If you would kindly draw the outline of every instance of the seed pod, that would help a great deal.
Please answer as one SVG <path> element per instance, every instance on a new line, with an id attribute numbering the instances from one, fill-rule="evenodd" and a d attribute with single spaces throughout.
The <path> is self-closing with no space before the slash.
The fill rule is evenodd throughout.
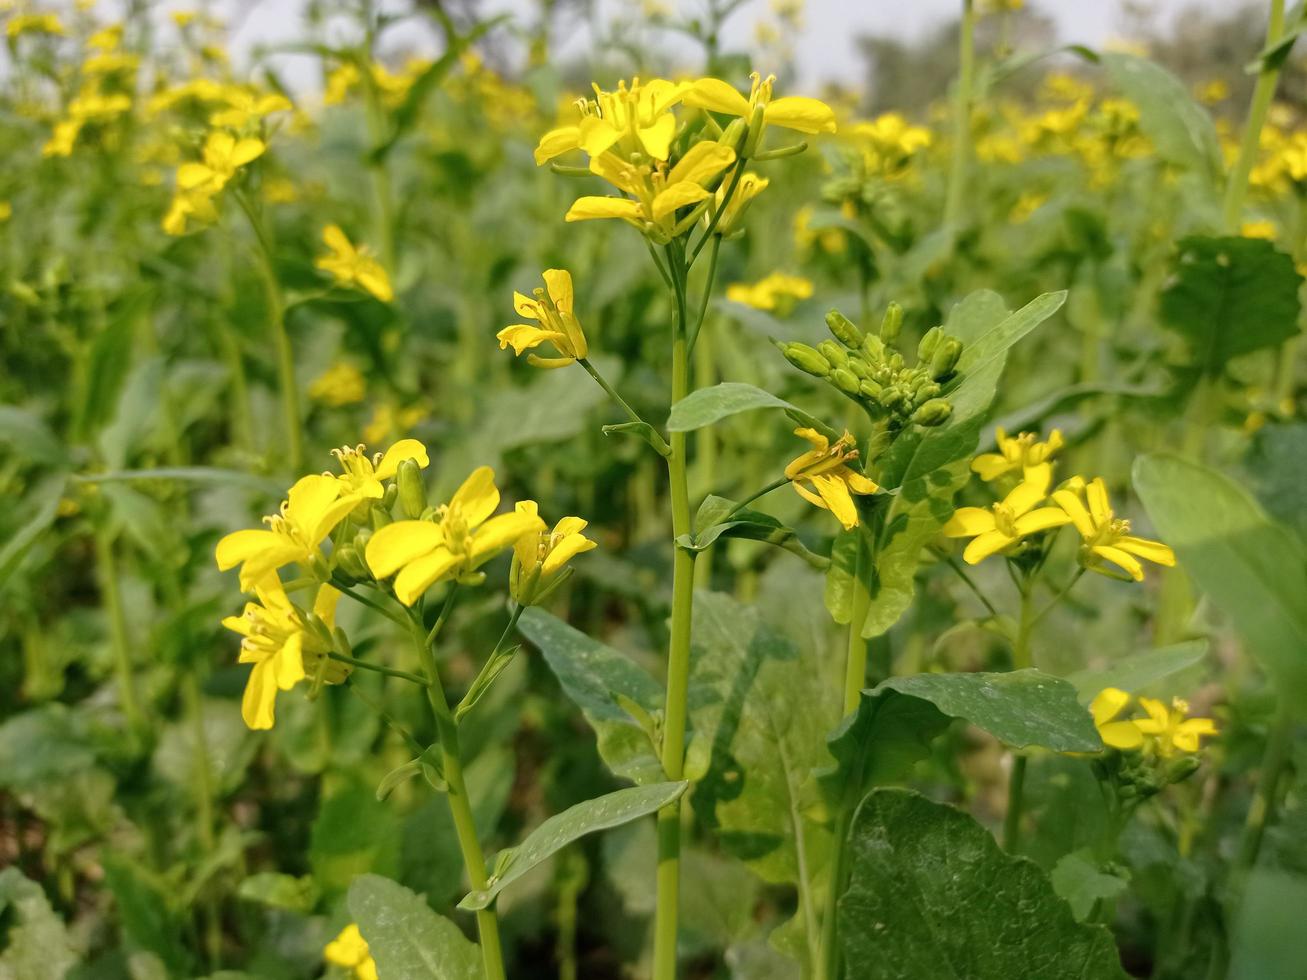
<path id="1" fill-rule="evenodd" d="M 921 338 L 917 350 L 918 360 L 923 363 L 929 363 L 944 336 L 942 327 L 937 326 L 932 328 Z"/>
<path id="2" fill-rule="evenodd" d="M 893 345 L 900 334 L 903 320 L 903 309 L 897 302 L 891 302 L 887 308 L 880 327 L 880 339 L 887 345 Z"/>
<path id="3" fill-rule="evenodd" d="M 957 364 L 963 349 L 960 341 L 954 338 L 947 338 L 938 344 L 930 360 L 930 375 L 935 380 L 941 380 L 950 376 Z"/>
<path id="4" fill-rule="evenodd" d="M 405 459 L 399 463 L 396 484 L 403 513 L 410 519 L 417 519 L 425 509 L 427 505 L 426 489 L 417 459 Z"/>
<path id="5" fill-rule="evenodd" d="M 1171 761 L 1164 770 L 1164 778 L 1169 785 L 1180 782 L 1192 775 L 1200 767 L 1200 761 L 1196 756 L 1186 755 Z"/>
<path id="6" fill-rule="evenodd" d="M 936 426 L 944 423 L 951 416 L 952 406 L 946 399 L 936 398 L 923 403 L 913 414 L 912 421 L 924 426 Z"/>
<path id="7" fill-rule="evenodd" d="M 826 314 L 825 321 L 831 333 L 848 348 L 855 349 L 861 345 L 865 336 L 862 330 L 850 320 L 837 310 L 833 309 Z"/>
<path id="8" fill-rule="evenodd" d="M 840 367 L 832 370 L 829 379 L 839 390 L 846 394 L 857 397 L 860 392 L 860 381 L 848 368 Z"/>
<path id="9" fill-rule="evenodd" d="M 778 343 L 777 346 L 788 361 L 800 370 L 820 378 L 826 377 L 831 369 L 831 365 L 827 359 L 815 349 L 805 344 L 797 343 Z"/>
<path id="10" fill-rule="evenodd" d="M 748 124 L 748 132 L 741 155 L 744 158 L 752 157 L 756 152 L 765 128 L 764 117 L 765 104 L 759 101 L 753 108 Z"/>
<path id="11" fill-rule="evenodd" d="M 847 367 L 849 359 L 848 353 L 843 347 L 832 340 L 822 340 L 816 348 L 830 363 L 834 367 Z"/>

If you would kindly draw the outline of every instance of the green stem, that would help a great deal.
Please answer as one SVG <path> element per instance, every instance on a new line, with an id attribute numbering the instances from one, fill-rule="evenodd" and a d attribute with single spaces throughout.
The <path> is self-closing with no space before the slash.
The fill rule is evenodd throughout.
<path id="1" fill-rule="evenodd" d="M 332 587 L 359 603 L 376 611 L 399 625 L 407 627 L 409 622 L 400 615 L 388 609 L 379 603 L 355 591 L 350 587 L 332 581 Z"/>
<path id="2" fill-rule="evenodd" d="M 741 158 L 737 163 L 721 203 L 717 206 L 706 230 L 703 235 L 694 246 L 690 254 L 689 262 L 684 265 L 686 270 L 692 267 L 707 242 L 711 239 L 735 192 L 743 176 L 746 160 Z M 683 280 L 680 284 L 682 291 L 686 287 Z"/>
<path id="3" fill-rule="evenodd" d="M 1280 778 L 1291 749 L 1294 723 L 1285 698 L 1281 696 L 1275 717 L 1270 728 L 1260 768 L 1256 790 L 1246 816 L 1232 875 L 1232 879 L 1240 891 L 1243 880 L 1255 865 L 1266 827 L 1273 817 Z"/>
<path id="4" fill-rule="evenodd" d="M 693 328 L 688 332 L 688 340 L 691 351 L 695 349 L 706 314 L 712 293 L 712 287 L 714 283 L 721 241 L 721 236 L 715 236 L 712 241 L 712 246 L 710 251 L 708 272 L 703 287 L 702 295 L 700 304 Z"/>
<path id="5" fill-rule="evenodd" d="M 440 680 L 433 650 L 419 622 L 413 624 L 413 636 L 420 661 L 427 679 L 426 688 L 429 702 L 435 718 L 442 754 L 443 772 L 447 785 L 447 797 L 466 871 L 472 890 L 485 890 L 488 881 L 485 858 L 477 834 L 474 818 L 463 775 L 458 725 L 453 716 Z M 476 916 L 486 980 L 506 980 L 497 915 L 493 905 L 489 908 L 477 911 Z M 443 616 L 453 602 L 447 600 Z"/>
<path id="6" fill-rule="evenodd" d="M 105 528 L 98 528 L 95 534 L 97 570 L 104 608 L 108 616 L 111 642 L 122 710 L 128 726 L 133 735 L 138 735 L 144 731 L 144 719 L 138 703 L 125 614 L 113 552 L 114 538 Z"/>
<path id="7" fill-rule="evenodd" d="M 651 437 L 654 441 L 654 449 L 666 457 L 668 450 L 667 445 L 654 427 L 645 421 L 602 376 L 588 359 L 580 358 L 576 361 L 592 378 L 614 401 L 623 411 L 632 422 L 649 427 Z"/>
<path id="8" fill-rule="evenodd" d="M 352 682 L 347 682 L 346 688 L 379 716 L 385 724 L 400 736 L 410 750 L 420 757 L 427 749 L 405 728 L 394 719 L 384 708 L 368 695 L 356 684 Z"/>
<path id="9" fill-rule="evenodd" d="M 936 555 L 944 560 L 966 585 L 985 607 L 992 617 L 997 619 L 999 615 L 996 608 L 971 577 L 957 561 L 953 555 L 944 551 L 934 551 Z"/>
<path id="10" fill-rule="evenodd" d="M 674 545 L 673 594 L 661 762 L 668 780 L 679 780 L 683 776 L 693 598 L 694 554 Z M 654 980 L 674 980 L 677 973 L 677 939 L 679 910 L 680 800 L 662 809 L 658 815 L 658 853 L 653 972 Z M 688 394 L 689 384 L 685 253 L 669 244 L 667 254 L 672 273 L 676 304 L 672 351 L 671 403 L 675 404 Z M 671 432 L 667 462 L 671 493 L 673 542 L 683 534 L 692 533 L 687 468 L 687 433 Z"/>
<path id="11" fill-rule="evenodd" d="M 974 0 L 963 0 L 963 9 L 959 29 L 959 73 L 955 98 L 953 144 L 944 218 L 944 225 L 951 237 L 956 235 L 965 201 L 971 152 L 971 119 L 974 95 L 974 45 L 975 23 Z"/>
<path id="12" fill-rule="evenodd" d="M 1007 809 L 1005 814 L 1003 841 L 1004 849 L 1015 854 L 1020 842 L 1020 823 L 1023 806 L 1023 794 L 1027 762 L 1026 755 L 1015 755 L 1009 780 Z M 1018 670 L 1031 668 L 1030 634 L 1036 618 L 1032 615 L 1033 603 L 1033 589 L 1027 579 L 1020 584 L 1021 598 L 1018 633 L 1013 649 L 1013 668 Z"/>
<path id="13" fill-rule="evenodd" d="M 1238 154 L 1228 177 L 1223 207 L 1223 226 L 1226 234 L 1238 234 L 1241 224 L 1242 211 L 1248 188 L 1249 178 L 1260 150 L 1260 137 L 1274 94 L 1280 71 L 1278 66 L 1273 67 L 1264 65 L 1255 86 Z M 1278 41 L 1283 31 L 1285 16 L 1285 0 L 1271 0 L 1266 37 L 1267 47 Z"/>
<path id="14" fill-rule="evenodd" d="M 1031 625 L 1036 624 L 1060 602 L 1075 586 L 1085 573 L 1085 569 L 1082 565 L 1064 587 L 1042 608 L 1032 618 Z"/>
<path id="15" fill-rule="evenodd" d="M 406 680 L 425 687 L 429 682 L 426 678 L 412 673 L 384 666 L 332 651 L 328 651 L 327 656 L 332 660 L 388 676 Z"/>
<path id="16" fill-rule="evenodd" d="M 181 689 L 185 713 L 192 730 L 192 757 L 195 781 L 197 837 L 205 860 L 212 859 L 216 849 L 214 805 L 214 783 L 204 719 L 200 684 L 194 670 L 184 671 Z M 210 965 L 216 970 L 220 965 L 222 940 L 220 919 L 215 896 L 201 903 L 206 951 Z"/>
<path id="17" fill-rule="evenodd" d="M 868 646 L 862 632 L 870 607 L 871 599 L 867 583 L 872 561 L 867 542 L 859 529 L 858 534 L 858 548 L 854 566 L 852 606 L 847 641 L 846 668 L 843 701 L 843 713 L 847 717 L 857 709 L 866 678 Z"/>

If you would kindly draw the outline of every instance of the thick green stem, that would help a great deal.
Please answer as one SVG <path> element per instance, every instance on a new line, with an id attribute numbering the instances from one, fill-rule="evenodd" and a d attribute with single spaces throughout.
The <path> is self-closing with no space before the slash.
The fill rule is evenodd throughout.
<path id="1" fill-rule="evenodd" d="M 1226 234 L 1238 234 L 1242 221 L 1242 211 L 1248 188 L 1249 178 L 1260 150 L 1260 137 L 1274 94 L 1280 71 L 1278 66 L 1264 65 L 1257 79 L 1237 157 L 1228 177 L 1223 208 L 1223 226 Z M 1271 0 L 1266 39 L 1268 46 L 1279 40 L 1284 28 L 1285 0 Z"/>
<path id="2" fill-rule="evenodd" d="M 124 716 L 132 735 L 139 735 L 145 728 L 137 697 L 125 615 L 113 552 L 114 537 L 104 528 L 98 528 L 95 535 L 97 571 L 105 610 L 107 614 L 117 682 Z"/>
<path id="3" fill-rule="evenodd" d="M 673 596 L 661 760 L 668 780 L 679 780 L 683 776 L 695 562 L 693 553 L 674 545 Z M 677 939 L 679 908 L 680 800 L 666 806 L 658 815 L 658 853 L 653 980 L 674 980 L 677 973 Z M 686 267 L 683 253 L 670 245 L 667 254 L 674 286 L 677 313 L 673 331 L 671 399 L 673 405 L 689 393 L 689 367 L 686 304 Z M 667 459 L 671 495 L 673 540 L 692 531 L 687 472 L 687 433 L 672 431 Z"/>
<path id="4" fill-rule="evenodd" d="M 963 9 L 959 29 L 959 73 L 955 95 L 953 144 L 944 219 L 944 225 L 950 236 L 956 236 L 963 209 L 967 187 L 971 153 L 971 121 L 974 96 L 974 45 L 975 23 L 974 0 L 963 0 Z"/>
<path id="5" fill-rule="evenodd" d="M 863 533 L 858 531 L 858 544 L 853 581 L 853 598 L 847 645 L 846 668 L 843 701 L 843 712 L 846 717 L 857 709 L 866 679 L 868 648 L 867 642 L 862 633 L 871 602 L 868 580 L 873 560 Z"/>
<path id="6" fill-rule="evenodd" d="M 1009 780 L 1007 808 L 1004 821 L 1003 846 L 1009 853 L 1015 853 L 1020 841 L 1020 824 L 1023 806 L 1023 794 L 1027 762 L 1026 756 L 1017 754 L 1014 759 Z M 1033 665 L 1030 647 L 1030 634 L 1036 618 L 1033 614 L 1033 590 L 1031 582 L 1027 579 L 1021 583 L 1021 599 L 1018 632 L 1013 649 L 1013 668 L 1017 670 L 1028 669 Z"/>
<path id="7" fill-rule="evenodd" d="M 1240 891 L 1243 880 L 1256 863 L 1265 830 L 1274 814 L 1280 779 L 1291 748 L 1294 725 L 1292 716 L 1286 705 L 1285 697 L 1281 696 L 1280 703 L 1268 734 L 1254 796 L 1247 813 L 1234 866 L 1232 877 Z"/>
<path id="8" fill-rule="evenodd" d="M 413 637 L 427 682 L 426 689 L 435 720 L 442 754 L 443 773 L 447 786 L 446 794 L 469 882 L 473 890 L 484 890 L 488 882 L 485 858 L 477 834 L 474 818 L 463 775 L 458 725 L 453 716 L 440 680 L 433 650 L 420 624 L 414 623 Z M 497 914 L 493 906 L 476 912 L 476 916 L 486 980 L 506 980 Z"/>

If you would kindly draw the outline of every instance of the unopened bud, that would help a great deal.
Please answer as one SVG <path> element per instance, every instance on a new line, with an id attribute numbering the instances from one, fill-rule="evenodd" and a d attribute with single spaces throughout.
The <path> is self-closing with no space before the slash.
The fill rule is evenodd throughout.
<path id="1" fill-rule="evenodd" d="M 941 398 L 935 398 L 924 403 L 913 413 L 912 421 L 923 426 L 936 426 L 944 423 L 950 417 L 952 408 L 949 402 Z"/>
<path id="2" fill-rule="evenodd" d="M 370 579 L 371 575 L 363 561 L 355 545 L 349 544 L 336 549 L 334 553 L 335 562 L 338 572 L 342 572 L 354 580 L 359 581 Z"/>
<path id="3" fill-rule="evenodd" d="M 777 346 L 788 361 L 800 370 L 820 378 L 824 378 L 829 374 L 831 367 L 829 361 L 816 350 L 808 345 L 797 342 L 793 343 L 778 343 Z"/>
<path id="4" fill-rule="evenodd" d="M 891 302 L 887 308 L 880 327 L 880 338 L 886 345 L 893 345 L 900 334 L 903 320 L 903 309 L 897 302 Z"/>
<path id="5" fill-rule="evenodd" d="M 742 117 L 737 117 L 731 121 L 717 141 L 721 145 L 727 146 L 738 152 L 740 148 L 742 140 L 745 136 L 748 124 Z"/>
<path id="6" fill-rule="evenodd" d="M 398 468 L 396 483 L 400 503 L 405 516 L 411 519 L 418 519 L 427 506 L 426 488 L 422 477 L 421 468 L 416 459 L 409 458 L 401 461 Z"/>
<path id="7" fill-rule="evenodd" d="M 929 363 L 944 336 L 942 327 L 937 326 L 932 328 L 921 338 L 917 350 L 917 357 L 920 362 Z"/>
<path id="8" fill-rule="evenodd" d="M 870 379 L 865 379 L 860 382 L 859 389 L 862 396 L 868 399 L 877 401 L 881 398 L 883 391 L 883 387 L 875 381 Z"/>
<path id="9" fill-rule="evenodd" d="M 860 392 L 860 381 L 848 368 L 840 367 L 832 370 L 829 379 L 841 392 L 853 396 L 858 396 Z"/>
<path id="10" fill-rule="evenodd" d="M 955 368 L 962 353 L 962 345 L 960 341 L 954 338 L 947 338 L 938 344 L 930 360 L 930 373 L 933 380 L 942 380 L 950 376 Z"/>
<path id="11" fill-rule="evenodd" d="M 864 337 L 864 332 L 850 320 L 837 310 L 832 310 L 826 314 L 825 321 L 831 333 L 842 343 L 850 349 L 856 349 L 862 344 Z"/>
<path id="12" fill-rule="evenodd" d="M 373 530 L 378 530 L 392 523 L 392 517 L 387 509 L 380 507 L 372 507 L 370 515 L 371 523 Z"/>
<path id="13" fill-rule="evenodd" d="M 939 396 L 941 392 L 941 387 L 938 383 L 931 381 L 924 381 L 915 389 L 915 398 L 917 402 L 923 403 Z"/>
<path id="14" fill-rule="evenodd" d="M 381 501 L 383 507 L 389 510 L 393 507 L 398 496 L 398 489 L 396 485 L 392 483 L 385 488 Z"/>
<path id="15" fill-rule="evenodd" d="M 885 344 L 879 336 L 868 332 L 864 337 L 862 348 L 865 355 L 872 363 L 877 364 L 883 361 L 885 352 Z"/>
<path id="16" fill-rule="evenodd" d="M 1186 755 L 1173 760 L 1165 767 L 1164 776 L 1168 784 L 1178 783 L 1186 779 L 1194 773 L 1200 766 L 1200 761 L 1198 757 L 1191 755 Z"/>
<path id="17" fill-rule="evenodd" d="M 850 371 L 861 380 L 871 377 L 871 371 L 865 360 L 856 352 L 850 356 L 847 366 Z"/>
<path id="18" fill-rule="evenodd" d="M 840 345 L 830 339 L 819 342 L 817 349 L 830 363 L 834 367 L 847 367 L 849 359 L 848 352 Z"/>
<path id="19" fill-rule="evenodd" d="M 748 132 L 741 155 L 745 158 L 750 157 L 756 152 L 765 128 L 764 117 L 765 105 L 761 101 L 753 107 L 748 123 Z"/>

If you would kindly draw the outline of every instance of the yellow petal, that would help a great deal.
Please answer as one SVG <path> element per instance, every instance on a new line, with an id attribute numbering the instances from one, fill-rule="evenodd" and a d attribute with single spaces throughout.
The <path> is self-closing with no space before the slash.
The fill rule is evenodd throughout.
<path id="1" fill-rule="evenodd" d="M 262 529 L 246 529 L 229 533 L 218 542 L 215 553 L 218 568 L 224 572 L 262 552 L 284 547 L 285 539 L 271 531 Z M 299 549 L 293 549 L 297 555 Z"/>
<path id="2" fill-rule="evenodd" d="M 1099 726 L 1098 731 L 1104 744 L 1117 749 L 1130 749 L 1137 748 L 1143 744 L 1143 735 L 1138 724 L 1133 721 L 1120 721 L 1109 723 Z"/>
<path id="3" fill-rule="evenodd" d="M 187 190 L 193 189 L 205 184 L 215 177 L 214 171 L 203 164 L 191 162 L 180 165 L 177 172 L 177 186 L 182 189 Z"/>
<path id="4" fill-rule="evenodd" d="M 747 99 L 731 85 L 718 79 L 707 77 L 695 81 L 682 97 L 683 104 L 692 107 L 705 109 L 730 115 L 747 117 L 751 111 L 750 105 Z"/>
<path id="5" fill-rule="evenodd" d="M 379 579 L 387 578 L 402 567 L 435 550 L 443 543 L 444 537 L 439 526 L 429 521 L 406 520 L 395 522 L 376 531 L 368 541 L 365 551 L 366 562 L 375 577 Z"/>
<path id="6" fill-rule="evenodd" d="M 332 224 L 325 226 L 322 232 L 323 242 L 337 255 L 353 257 L 354 249 L 344 232 L 338 225 Z"/>
<path id="7" fill-rule="evenodd" d="M 358 502 L 358 495 L 340 496 L 345 485 L 334 476 L 321 474 L 302 477 L 289 491 L 286 517 L 302 531 L 310 548 L 315 548 L 353 508 Z"/>
<path id="8" fill-rule="evenodd" d="M 972 537 L 995 530 L 994 514 L 988 508 L 971 507 L 962 507 L 957 509 L 941 530 L 946 537 Z"/>
<path id="9" fill-rule="evenodd" d="M 388 275 L 382 266 L 374 260 L 369 259 L 364 261 L 357 274 L 358 283 L 365 290 L 381 302 L 390 303 L 394 298 L 393 288 Z"/>
<path id="10" fill-rule="evenodd" d="M 420 468 L 426 468 L 430 462 L 426 447 L 419 441 L 415 439 L 402 439 L 391 446 L 383 456 L 374 473 L 375 478 L 379 480 L 389 479 L 395 475 L 401 462 L 407 459 L 414 459 Z"/>
<path id="11" fill-rule="evenodd" d="M 638 225 L 642 223 L 643 213 L 639 204 L 634 201 L 619 198 L 587 196 L 578 199 L 572 205 L 565 216 L 565 221 L 570 222 L 600 219 L 617 218 L 633 222 Z"/>
<path id="12" fill-rule="evenodd" d="M 1061 508 L 1051 507 L 1046 507 L 1031 511 L 1018 518 L 1014 523 L 1014 527 L 1020 538 L 1040 531 L 1070 523 L 1070 518 Z"/>
<path id="13" fill-rule="evenodd" d="M 735 161 L 735 151 L 727 146 L 713 142 L 700 142 L 691 148 L 669 173 L 667 179 L 669 187 L 684 181 L 701 184 L 717 176 Z"/>
<path id="14" fill-rule="evenodd" d="M 568 271 L 560 269 L 548 269 L 543 274 L 543 279 L 546 285 L 548 295 L 560 313 L 567 314 L 573 312 L 573 284 L 571 275 Z"/>
<path id="15" fill-rule="evenodd" d="M 1112 514 L 1104 481 L 1099 477 L 1090 482 L 1086 488 L 1086 495 L 1090 513 L 1096 525 L 1101 526 L 1111 520 Z"/>
<path id="16" fill-rule="evenodd" d="M 242 717 L 248 727 L 253 730 L 268 730 L 274 726 L 275 718 L 274 714 L 276 687 L 270 663 L 266 660 L 255 664 L 247 680 L 242 699 Z"/>
<path id="17" fill-rule="evenodd" d="M 499 504 L 500 494 L 494 483 L 494 472 L 489 466 L 482 466 L 473 471 L 456 492 L 451 500 L 450 507 L 459 509 L 469 528 L 475 528 L 483 522 L 492 514 Z"/>
<path id="18" fill-rule="evenodd" d="M 276 686 L 281 690 L 288 690 L 305 677 L 302 652 L 303 634 L 295 631 L 287 640 L 285 644 L 271 659 L 275 676 Z"/>
<path id="19" fill-rule="evenodd" d="M 1138 702 L 1151 717 L 1135 722 L 1140 730 L 1147 734 L 1159 734 L 1167 729 L 1169 722 L 1169 712 L 1166 706 L 1159 701 L 1151 698 L 1141 697 Z"/>
<path id="20" fill-rule="evenodd" d="M 539 533 L 545 530 L 544 522 L 535 514 L 514 512 L 495 516 L 480 526 L 474 535 L 468 551 L 468 555 L 471 567 L 476 567 L 494 555 L 514 544 L 519 538 L 531 533 Z"/>
<path id="21" fill-rule="evenodd" d="M 617 142 L 621 136 L 621 132 L 599 117 L 589 116 L 582 120 L 579 129 L 579 145 L 592 157 L 600 156 Z"/>
<path id="22" fill-rule="evenodd" d="M 669 113 L 664 113 L 650 126 L 642 128 L 638 131 L 639 140 L 647 153 L 656 160 L 665 161 L 669 155 L 671 139 L 674 135 L 676 126 L 675 117 Z"/>
<path id="23" fill-rule="evenodd" d="M 764 121 L 769 125 L 775 125 L 807 134 L 834 133 L 837 127 L 833 110 L 823 102 L 812 98 L 791 96 L 774 100 L 764 108 Z"/>
<path id="24" fill-rule="evenodd" d="M 323 584 L 319 589 L 313 605 L 313 612 L 330 627 L 334 627 L 335 611 L 342 593 L 330 585 Z"/>
<path id="25" fill-rule="evenodd" d="M 1012 467 L 1010 462 L 1002 454 L 987 453 L 977 456 L 972 462 L 971 467 L 972 471 L 978 474 L 983 481 L 989 482 L 1007 473 Z"/>
<path id="26" fill-rule="evenodd" d="M 1089 706 L 1091 714 L 1096 725 L 1101 726 L 1116 716 L 1128 703 L 1130 699 L 1129 693 L 1119 688 L 1109 686 L 1098 693 Z"/>
<path id="27" fill-rule="evenodd" d="M 1123 569 L 1136 581 L 1142 581 L 1144 577 L 1143 567 L 1134 557 L 1117 547 L 1099 545 L 1092 548 L 1093 553 L 1108 561 L 1117 565 Z"/>
<path id="28" fill-rule="evenodd" d="M 395 593 L 400 602 L 407 606 L 412 606 L 432 584 L 444 577 L 459 563 L 460 558 L 442 547 L 411 562 L 400 572 L 394 583 Z"/>
<path id="29" fill-rule="evenodd" d="M 879 485 L 869 478 L 847 467 L 843 467 L 841 475 L 851 492 L 861 495 L 868 495 L 876 493 L 879 489 Z"/>
<path id="30" fill-rule="evenodd" d="M 572 557 L 596 548 L 598 543 L 579 534 L 570 534 L 565 536 L 550 550 L 542 565 L 542 574 L 548 576 L 558 572 Z"/>
<path id="31" fill-rule="evenodd" d="M 1013 544 L 1014 539 L 997 530 L 993 530 L 981 534 L 972 540 L 964 550 L 963 559 L 969 564 L 975 564 Z"/>
<path id="32" fill-rule="evenodd" d="M 580 146 L 580 129 L 576 126 L 568 126 L 554 129 L 543 135 L 534 151 L 534 158 L 537 166 Z"/>
<path id="33" fill-rule="evenodd" d="M 697 203 L 709 197 L 709 192 L 696 183 L 682 182 L 670 186 L 655 197 L 652 203 L 651 213 L 654 220 L 658 221 L 682 207 Z"/>
<path id="34" fill-rule="evenodd" d="M 1005 498 L 1003 502 L 1018 516 L 1025 514 L 1033 508 L 1044 499 L 1047 487 L 1039 484 L 1023 481 L 1014 488 Z"/>
<path id="35" fill-rule="evenodd" d="M 846 484 L 837 478 L 821 474 L 815 474 L 810 477 L 811 483 L 829 508 L 846 530 L 856 527 L 859 522 L 857 510 Z"/>
<path id="36" fill-rule="evenodd" d="M 254 138 L 243 138 L 236 143 L 231 152 L 231 166 L 239 167 L 254 160 L 264 153 L 266 146 L 262 141 Z"/>
<path id="37" fill-rule="evenodd" d="M 1092 538 L 1095 533 L 1095 528 L 1092 518 L 1077 494 L 1070 490 L 1059 490 L 1054 492 L 1052 498 L 1055 504 L 1059 507 L 1070 517 L 1078 532 L 1086 539 Z"/>
<path id="38" fill-rule="evenodd" d="M 1167 567 L 1173 567 L 1176 563 L 1174 551 L 1168 546 L 1162 543 L 1131 536 L 1124 536 L 1117 541 L 1117 547 L 1121 550 Z"/>

